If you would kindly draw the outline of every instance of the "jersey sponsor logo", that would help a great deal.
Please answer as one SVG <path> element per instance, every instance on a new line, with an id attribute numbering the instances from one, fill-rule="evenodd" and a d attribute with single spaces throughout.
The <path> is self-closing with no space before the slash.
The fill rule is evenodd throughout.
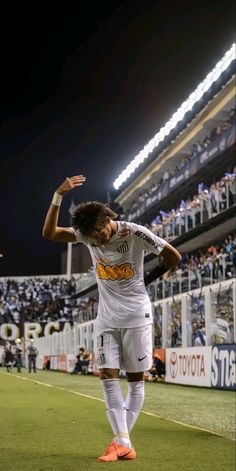
<path id="1" fill-rule="evenodd" d="M 154 240 L 146 234 L 138 230 L 138 231 L 135 232 L 135 236 L 136 235 L 144 240 L 154 247 L 156 249 L 158 249 L 158 246 Z"/>
<path id="2" fill-rule="evenodd" d="M 134 271 L 131 264 L 129 263 L 124 263 L 120 265 L 104 265 L 99 263 L 96 267 L 97 274 L 100 279 L 102 279 L 114 281 L 118 280 L 118 281 L 126 279 L 126 280 L 131 279 L 134 275 Z"/>
<path id="3" fill-rule="evenodd" d="M 127 242 L 128 241 L 125 241 L 121 243 L 117 249 L 119 253 L 124 253 L 128 251 L 129 250 L 129 246 Z"/>
<path id="4" fill-rule="evenodd" d="M 122 237 L 126 237 L 126 236 L 130 235 L 131 232 L 130 229 L 126 228 L 123 228 L 122 230 L 118 232 L 118 235 Z"/>

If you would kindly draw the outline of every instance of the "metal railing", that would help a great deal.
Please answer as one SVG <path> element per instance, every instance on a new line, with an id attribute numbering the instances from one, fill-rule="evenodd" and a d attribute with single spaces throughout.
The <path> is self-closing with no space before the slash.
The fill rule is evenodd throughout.
<path id="1" fill-rule="evenodd" d="M 151 283 L 147 288 L 148 293 L 152 302 L 164 299 L 168 297 L 172 297 L 178 294 L 182 294 L 195 289 L 201 289 L 206 286 L 212 285 L 219 282 L 235 278 L 236 272 L 232 262 L 227 262 L 223 267 L 223 271 L 216 273 L 212 265 L 208 267 L 208 273 L 204 274 L 201 273 L 201 269 L 198 268 L 194 269 L 186 269 L 183 273 L 179 274 L 175 274 L 171 276 L 167 279 L 161 281 L 157 280 Z"/>

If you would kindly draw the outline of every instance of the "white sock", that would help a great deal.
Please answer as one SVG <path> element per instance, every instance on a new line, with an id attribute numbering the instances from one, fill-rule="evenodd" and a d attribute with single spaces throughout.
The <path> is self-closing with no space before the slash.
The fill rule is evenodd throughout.
<path id="1" fill-rule="evenodd" d="M 119 379 L 107 379 L 101 381 L 103 388 L 104 397 L 106 405 L 106 412 L 107 416 L 115 437 L 115 442 L 122 444 L 127 447 L 132 448 L 130 440 L 126 420 L 126 413 L 123 395 L 121 390 L 120 385 Z"/>
<path id="2" fill-rule="evenodd" d="M 144 381 L 140 381 L 136 382 L 128 382 L 128 392 L 125 401 L 126 415 L 126 419 L 128 430 L 129 434 L 130 433 L 140 413 L 144 400 Z"/>

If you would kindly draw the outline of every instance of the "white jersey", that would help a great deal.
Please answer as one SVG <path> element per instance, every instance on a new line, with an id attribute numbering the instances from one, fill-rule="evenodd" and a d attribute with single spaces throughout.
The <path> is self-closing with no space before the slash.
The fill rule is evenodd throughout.
<path id="1" fill-rule="evenodd" d="M 77 242 L 82 242 L 88 247 L 92 258 L 95 271 L 99 295 L 98 313 L 96 322 L 97 332 L 98 336 L 102 331 L 120 328 L 131 328 L 138 327 L 152 323 L 152 313 L 150 300 L 144 284 L 143 267 L 144 251 L 152 252 L 158 256 L 166 244 L 166 241 L 158 237 L 145 227 L 134 223 L 117 221 L 118 225 L 118 230 L 105 245 L 93 245 L 92 241 L 82 236 L 78 229 L 75 233 Z"/>

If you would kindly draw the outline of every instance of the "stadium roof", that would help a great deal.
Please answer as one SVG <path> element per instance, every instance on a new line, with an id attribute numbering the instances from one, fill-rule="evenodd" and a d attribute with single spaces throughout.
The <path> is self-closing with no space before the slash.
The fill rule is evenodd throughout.
<path id="1" fill-rule="evenodd" d="M 230 78 L 234 73 L 234 69 L 236 50 L 236 44 L 234 43 L 212 70 L 182 104 L 172 116 L 170 119 L 144 147 L 121 173 L 112 184 L 117 191 L 122 186 L 135 171 L 153 152 L 160 148 L 160 152 L 169 145 L 170 141 L 177 137 L 180 131 L 184 129 L 186 126 L 206 104 L 222 87 Z"/>

